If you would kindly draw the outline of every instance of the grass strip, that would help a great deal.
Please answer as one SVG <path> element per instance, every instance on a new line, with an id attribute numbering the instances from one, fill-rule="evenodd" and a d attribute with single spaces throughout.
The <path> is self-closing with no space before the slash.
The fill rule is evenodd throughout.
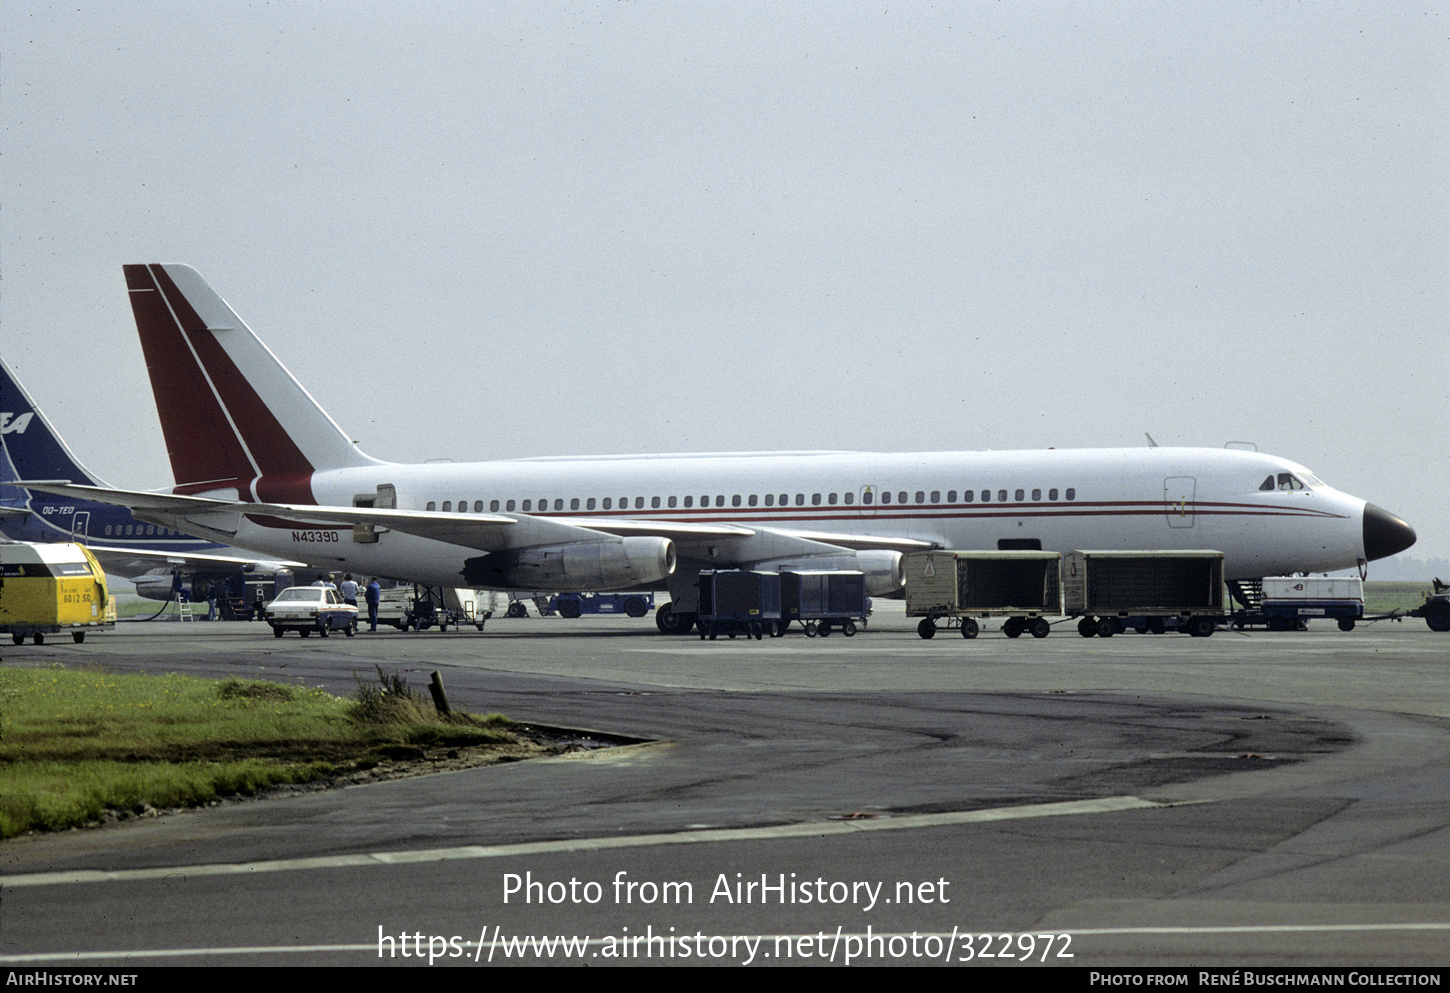
<path id="1" fill-rule="evenodd" d="M 428 698 L 412 691 L 401 677 L 378 670 L 377 681 L 359 679 L 357 699 L 347 700 L 314 688 L 257 681 L 211 680 L 179 675 L 118 675 L 93 670 L 0 668 L 0 838 L 38 829 L 55 830 L 96 823 L 107 811 L 203 805 L 222 797 L 369 768 L 391 754 L 422 749 L 512 745 L 509 721 L 501 716 L 439 715 Z"/>

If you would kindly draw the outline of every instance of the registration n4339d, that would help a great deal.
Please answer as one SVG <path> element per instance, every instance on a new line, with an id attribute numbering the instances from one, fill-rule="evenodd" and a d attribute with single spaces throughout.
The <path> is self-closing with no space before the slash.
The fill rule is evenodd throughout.
<path id="1" fill-rule="evenodd" d="M 292 541 L 297 542 L 339 542 L 338 531 L 292 531 Z"/>

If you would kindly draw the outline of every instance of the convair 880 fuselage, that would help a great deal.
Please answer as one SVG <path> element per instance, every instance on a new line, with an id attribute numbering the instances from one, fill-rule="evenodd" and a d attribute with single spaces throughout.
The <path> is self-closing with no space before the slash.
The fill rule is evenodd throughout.
<path id="1" fill-rule="evenodd" d="M 178 484 L 167 494 L 85 490 L 85 496 L 133 506 L 137 516 L 185 532 L 322 567 L 448 585 L 547 590 L 670 586 L 678 614 L 693 610 L 693 579 L 699 568 L 860 568 L 877 595 L 900 588 L 900 552 L 918 548 L 1213 549 L 1223 551 L 1228 579 L 1353 567 L 1411 546 L 1415 532 L 1395 515 L 1327 486 L 1301 465 L 1253 451 L 1169 448 L 921 453 L 802 452 L 533 459 L 467 464 L 393 465 L 363 454 L 194 269 L 175 265 L 126 266 L 130 294 Z"/>

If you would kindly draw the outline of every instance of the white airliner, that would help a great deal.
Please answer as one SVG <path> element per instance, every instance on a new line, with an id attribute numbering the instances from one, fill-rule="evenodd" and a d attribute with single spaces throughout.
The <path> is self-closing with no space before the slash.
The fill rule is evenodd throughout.
<path id="1" fill-rule="evenodd" d="M 443 585 L 516 590 L 606 590 L 668 586 L 673 599 L 656 616 L 662 631 L 689 631 L 697 609 L 695 576 L 703 568 L 860 568 L 873 595 L 888 595 L 902 587 L 901 553 L 913 549 L 1215 549 L 1224 552 L 1226 580 L 1341 569 L 1393 554 L 1414 544 L 1414 530 L 1392 514 L 1328 486 L 1299 464 L 1243 450 L 1169 448 L 920 453 L 805 452 L 542 458 L 466 464 L 397 464 L 375 460 L 360 450 L 196 271 L 184 265 L 126 265 L 125 274 L 177 485 L 162 493 L 29 484 L 34 488 L 129 506 L 140 519 L 243 548 L 328 568 Z"/>

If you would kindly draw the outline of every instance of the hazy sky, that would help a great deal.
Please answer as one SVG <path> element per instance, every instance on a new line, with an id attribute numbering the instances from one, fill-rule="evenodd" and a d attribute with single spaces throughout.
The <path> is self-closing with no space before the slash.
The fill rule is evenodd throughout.
<path id="1" fill-rule="evenodd" d="M 185 262 L 198 268 L 369 454 L 400 461 L 594 453 L 828 448 L 886 450 L 1132 446 L 1250 441 L 1408 519 L 1422 536 L 1413 556 L 1450 556 L 1444 485 L 1450 481 L 1450 183 L 1450 7 L 1445 3 L 571 3 L 113 2 L 76 5 L 6 0 L 0 56 L 0 350 L 85 462 L 111 483 L 142 488 L 172 481 L 121 274 L 124 262 Z"/>

